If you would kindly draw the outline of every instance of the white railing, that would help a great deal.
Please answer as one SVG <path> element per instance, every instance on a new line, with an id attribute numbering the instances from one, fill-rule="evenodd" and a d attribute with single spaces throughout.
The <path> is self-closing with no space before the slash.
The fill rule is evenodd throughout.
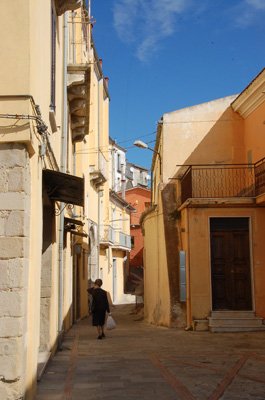
<path id="1" fill-rule="evenodd" d="M 119 232 L 119 243 L 120 243 L 122 247 L 126 247 L 130 249 L 131 247 L 131 236 L 126 234 L 122 232 Z"/>
<path id="2" fill-rule="evenodd" d="M 100 243 L 107 243 L 111 245 L 123 248 L 130 249 L 131 249 L 131 236 L 129 235 L 114 229 L 111 225 L 101 225 L 100 228 Z"/>

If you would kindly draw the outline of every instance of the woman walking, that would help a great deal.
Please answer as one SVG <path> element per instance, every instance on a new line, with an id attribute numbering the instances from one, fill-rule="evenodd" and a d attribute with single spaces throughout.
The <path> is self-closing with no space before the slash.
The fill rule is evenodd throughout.
<path id="1" fill-rule="evenodd" d="M 107 292 L 101 288 L 102 284 L 103 283 L 101 279 L 96 279 L 96 280 L 92 288 L 88 289 L 88 293 L 92 295 L 92 305 L 91 309 L 92 315 L 92 324 L 97 327 L 98 335 L 98 339 L 100 340 L 105 337 L 104 330 L 105 320 L 107 311 L 110 314 L 109 302 L 108 301 Z"/>

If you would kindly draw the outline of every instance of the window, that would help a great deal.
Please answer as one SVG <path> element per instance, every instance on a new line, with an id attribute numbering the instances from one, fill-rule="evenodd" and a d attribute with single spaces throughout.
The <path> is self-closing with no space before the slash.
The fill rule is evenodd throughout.
<path id="1" fill-rule="evenodd" d="M 117 168 L 118 172 L 121 172 L 121 154 L 118 153 L 117 156 Z"/>
<path id="2" fill-rule="evenodd" d="M 56 73 L 56 13 L 53 7 L 51 9 L 51 91 L 50 104 L 50 108 L 55 111 L 55 101 L 56 87 L 55 83 Z"/>
<path id="3" fill-rule="evenodd" d="M 131 236 L 131 249 L 133 249 L 135 245 L 135 237 L 133 236 Z"/>
<path id="4" fill-rule="evenodd" d="M 140 171 L 140 184 L 144 185 L 145 184 L 144 177 L 144 172 L 142 171 Z"/>

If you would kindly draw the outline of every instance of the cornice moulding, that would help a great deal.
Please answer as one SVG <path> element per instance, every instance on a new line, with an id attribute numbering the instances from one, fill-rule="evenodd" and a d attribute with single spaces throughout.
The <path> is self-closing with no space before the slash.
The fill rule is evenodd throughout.
<path id="1" fill-rule="evenodd" d="M 263 70 L 250 84 L 232 103 L 231 105 L 234 111 L 238 112 L 243 118 L 247 117 L 261 105 L 265 100 L 265 70 Z"/>

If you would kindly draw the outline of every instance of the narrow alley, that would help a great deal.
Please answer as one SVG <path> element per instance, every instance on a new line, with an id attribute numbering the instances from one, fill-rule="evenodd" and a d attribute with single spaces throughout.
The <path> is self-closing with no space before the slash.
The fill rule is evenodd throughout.
<path id="1" fill-rule="evenodd" d="M 265 341 L 263 332 L 229 333 L 189 332 L 152 326 L 145 323 L 139 314 L 135 314 L 133 305 L 117 306 L 111 312 L 117 323 L 116 330 L 106 332 L 106 339 L 98 341 L 95 329 L 91 325 L 91 319 L 87 318 L 78 323 L 66 334 L 62 351 L 58 352 L 50 362 L 46 371 L 38 385 L 36 400 L 90 400 L 103 399 L 114 400 L 135 399 L 148 400 L 152 399 L 171 400 L 183 399 L 218 400 L 248 399 L 265 400 Z"/>

